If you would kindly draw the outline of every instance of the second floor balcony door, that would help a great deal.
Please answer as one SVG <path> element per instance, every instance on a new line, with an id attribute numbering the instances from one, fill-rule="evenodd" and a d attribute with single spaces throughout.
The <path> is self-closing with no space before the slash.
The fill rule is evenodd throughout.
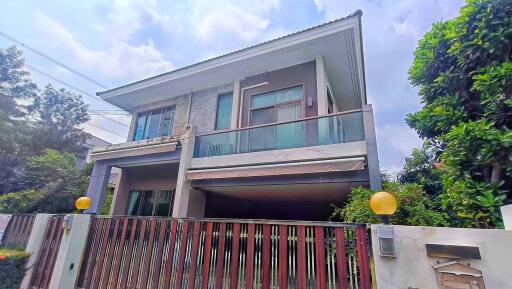
<path id="1" fill-rule="evenodd" d="M 303 85 L 253 96 L 251 100 L 251 105 L 250 126 L 254 126 L 292 121 L 302 119 L 304 114 L 304 98 Z M 278 126 L 265 126 L 258 128 L 251 129 L 249 137 L 249 151 L 256 151 L 272 149 L 280 149 L 300 146 L 305 140 L 303 124 L 299 123 L 289 123 Z"/>

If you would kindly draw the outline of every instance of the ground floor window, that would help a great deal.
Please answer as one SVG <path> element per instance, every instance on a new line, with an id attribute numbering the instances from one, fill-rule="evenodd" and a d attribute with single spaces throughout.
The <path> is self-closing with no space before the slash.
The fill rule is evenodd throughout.
<path id="1" fill-rule="evenodd" d="M 171 216 L 172 214 L 175 190 L 134 190 L 130 192 L 129 202 L 128 204 L 127 215 L 142 216 Z"/>

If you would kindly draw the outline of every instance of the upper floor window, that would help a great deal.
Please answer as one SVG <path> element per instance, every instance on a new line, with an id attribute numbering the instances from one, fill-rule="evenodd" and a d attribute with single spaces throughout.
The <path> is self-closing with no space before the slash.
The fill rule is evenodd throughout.
<path id="1" fill-rule="evenodd" d="M 173 122 L 175 111 L 175 106 L 171 106 L 169 107 L 161 108 L 149 111 L 138 113 L 133 140 L 149 139 L 161 136 L 168 136 L 172 134 Z"/>
<path id="2" fill-rule="evenodd" d="M 215 130 L 225 129 L 229 129 L 231 127 L 232 105 L 232 100 L 233 96 L 232 92 L 228 93 L 222 94 L 218 96 L 217 111 L 215 127 Z"/>

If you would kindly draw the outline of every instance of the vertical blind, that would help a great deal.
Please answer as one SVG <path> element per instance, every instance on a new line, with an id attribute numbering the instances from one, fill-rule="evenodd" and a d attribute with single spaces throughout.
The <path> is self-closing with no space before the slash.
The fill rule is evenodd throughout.
<path id="1" fill-rule="evenodd" d="M 215 128 L 216 130 L 223 129 L 227 129 L 231 127 L 232 104 L 232 98 L 233 96 L 231 92 L 230 93 L 222 94 L 218 96 L 217 114 L 216 119 Z"/>
<path id="2" fill-rule="evenodd" d="M 296 120 L 303 118 L 303 101 L 304 97 L 303 86 L 296 86 L 294 87 L 252 96 L 251 101 L 251 125 L 258 125 L 276 122 L 278 123 Z M 263 150 L 271 148 L 280 148 L 278 149 L 300 146 L 304 141 L 305 133 L 304 128 L 302 123 L 291 123 L 278 126 L 277 128 L 271 127 L 266 127 L 254 129 L 251 133 L 251 150 Z"/>

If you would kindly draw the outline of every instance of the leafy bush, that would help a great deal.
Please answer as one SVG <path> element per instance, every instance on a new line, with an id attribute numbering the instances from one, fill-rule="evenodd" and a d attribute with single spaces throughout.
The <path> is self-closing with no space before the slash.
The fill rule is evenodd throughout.
<path id="1" fill-rule="evenodd" d="M 22 191 L 10 193 L 0 196 L 0 213 L 34 213 L 38 212 L 53 213 L 69 213 L 75 210 L 74 203 L 76 199 L 85 193 L 89 179 L 87 174 L 90 172 L 88 165 L 81 173 L 78 169 L 76 159 L 73 154 L 60 152 L 52 149 L 47 149 L 40 155 L 28 159 L 25 168 L 25 172 L 30 189 Z"/>
<path id="2" fill-rule="evenodd" d="M 24 213 L 35 212 L 37 209 L 37 204 L 45 197 L 44 193 L 34 189 L 29 189 L 24 191 L 8 193 L 0 196 L 0 213 Z"/>
<path id="3" fill-rule="evenodd" d="M 29 257 L 29 254 L 22 251 L 4 249 L 0 249 L 0 289 L 7 289 L 20 288 L 21 283 L 25 274 L 26 268 L 25 267 Z"/>
<path id="4" fill-rule="evenodd" d="M 397 211 L 390 219 L 391 223 L 401 225 L 428 226 L 449 226 L 449 219 L 447 214 L 441 211 L 440 204 L 423 192 L 421 186 L 416 184 L 402 184 L 395 182 L 384 183 L 384 191 L 394 194 L 398 202 L 398 207 Z M 347 202 L 343 208 L 335 207 L 333 214 L 331 215 L 331 219 L 336 220 L 341 220 L 345 222 L 372 223 L 381 223 L 380 218 L 374 214 L 369 205 L 369 200 L 376 191 L 361 187 L 353 189 Z"/>

